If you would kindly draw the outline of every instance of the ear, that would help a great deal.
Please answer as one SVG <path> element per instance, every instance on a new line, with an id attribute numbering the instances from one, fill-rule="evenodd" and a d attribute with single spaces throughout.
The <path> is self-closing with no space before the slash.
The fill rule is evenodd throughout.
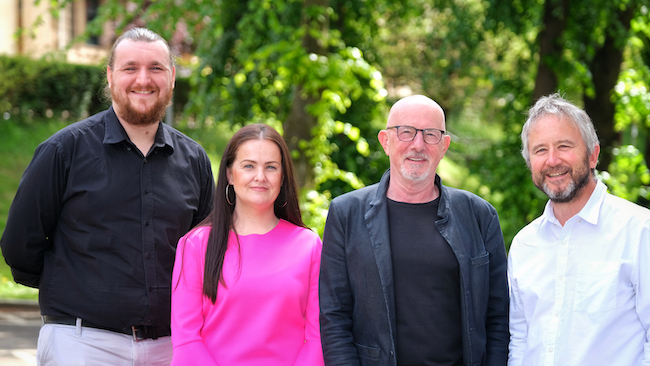
<path id="1" fill-rule="evenodd" d="M 111 86 L 112 75 L 112 71 L 110 67 L 111 66 L 107 66 L 106 76 L 107 78 L 107 82 L 110 89 Z"/>
<path id="2" fill-rule="evenodd" d="M 595 169 L 598 163 L 598 159 L 600 150 L 600 145 L 598 144 L 596 144 L 590 156 L 589 157 L 589 164 L 591 169 Z"/>
<path id="3" fill-rule="evenodd" d="M 450 145 L 451 137 L 452 136 L 447 135 L 443 135 L 442 141 L 441 142 L 443 145 L 443 155 L 447 151 Z"/>
<path id="4" fill-rule="evenodd" d="M 172 68 L 172 89 L 176 88 L 175 87 L 175 79 L 176 69 L 174 65 Z"/>
<path id="5" fill-rule="evenodd" d="M 388 135 L 388 131 L 384 129 L 385 130 L 380 130 L 378 134 L 378 139 L 380 143 L 383 148 L 386 155 L 389 156 L 389 148 Z"/>
<path id="6" fill-rule="evenodd" d="M 232 185 L 232 174 L 230 168 L 227 168 L 226 171 L 226 176 L 228 184 Z"/>

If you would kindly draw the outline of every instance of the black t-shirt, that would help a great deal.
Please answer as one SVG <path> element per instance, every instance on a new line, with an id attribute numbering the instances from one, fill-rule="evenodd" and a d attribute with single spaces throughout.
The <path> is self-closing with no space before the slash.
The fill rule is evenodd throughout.
<path id="1" fill-rule="evenodd" d="M 439 199 L 430 202 L 421 204 L 404 203 L 388 200 L 389 226 L 394 282 L 397 335 L 397 360 L 399 366 L 422 366 L 429 365 L 462 366 L 462 337 L 459 264 L 449 245 L 436 228 L 435 221 L 441 218 L 437 215 Z"/>

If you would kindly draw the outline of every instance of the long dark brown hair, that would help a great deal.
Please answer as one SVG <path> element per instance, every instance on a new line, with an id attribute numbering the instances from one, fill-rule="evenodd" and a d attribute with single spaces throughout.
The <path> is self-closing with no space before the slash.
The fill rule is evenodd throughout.
<path id="1" fill-rule="evenodd" d="M 281 188 L 274 204 L 274 212 L 277 217 L 302 227 L 306 227 L 303 222 L 300 211 L 293 164 L 287 145 L 279 133 L 271 127 L 263 124 L 252 124 L 244 127 L 234 134 L 226 147 L 221 160 L 214 197 L 213 210 L 204 223 L 211 226 L 205 257 L 205 264 L 203 288 L 203 292 L 215 304 L 217 295 L 217 288 L 220 281 L 224 285 L 222 271 L 226 251 L 228 246 L 229 233 L 230 229 L 237 235 L 233 225 L 233 216 L 235 205 L 230 205 L 226 199 L 227 169 L 231 168 L 241 145 L 250 140 L 268 140 L 275 143 L 280 148 L 283 179 Z"/>

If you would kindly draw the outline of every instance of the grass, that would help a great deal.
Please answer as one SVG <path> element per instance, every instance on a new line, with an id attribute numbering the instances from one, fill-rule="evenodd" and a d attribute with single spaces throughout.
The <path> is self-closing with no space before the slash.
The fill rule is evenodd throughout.
<path id="1" fill-rule="evenodd" d="M 33 121 L 29 123 L 18 123 L 14 121 L 0 119 L 0 178 L 0 226 L 0 233 L 4 232 L 9 209 L 24 170 L 31 160 L 34 151 L 38 144 L 66 125 L 64 122 L 52 120 Z M 2 258 L 0 262 L 0 298 L 25 299 L 36 299 L 38 295 L 38 290 L 16 284 L 13 280 L 10 269 Z"/>

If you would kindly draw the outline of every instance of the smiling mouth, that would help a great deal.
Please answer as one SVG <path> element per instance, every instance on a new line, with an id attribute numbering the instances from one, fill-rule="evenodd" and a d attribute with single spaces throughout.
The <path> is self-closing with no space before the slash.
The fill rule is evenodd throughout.
<path id="1" fill-rule="evenodd" d="M 138 94 L 144 94 L 142 95 L 152 94 L 155 92 L 153 91 L 132 91 L 133 93 Z"/>
<path id="2" fill-rule="evenodd" d="M 406 160 L 416 162 L 422 162 L 427 160 L 426 158 L 422 157 L 407 157 Z"/>

